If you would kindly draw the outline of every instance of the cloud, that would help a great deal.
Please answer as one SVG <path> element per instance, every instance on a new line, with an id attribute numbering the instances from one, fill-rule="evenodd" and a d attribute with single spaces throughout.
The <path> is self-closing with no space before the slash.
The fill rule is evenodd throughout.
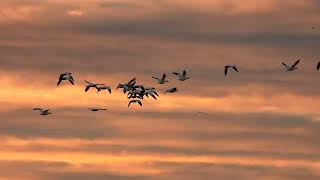
<path id="1" fill-rule="evenodd" d="M 0 149 L 1 169 L 5 169 L 0 179 L 120 179 L 209 179 L 213 177 L 220 179 L 297 179 L 318 179 L 319 146 L 318 141 L 319 126 L 318 73 L 315 69 L 318 55 L 319 33 L 310 27 L 317 24 L 319 17 L 318 1 L 301 2 L 266 0 L 259 1 L 247 0 L 239 2 L 234 0 L 172 1 L 165 0 L 117 1 L 94 0 L 89 2 L 79 0 L 68 2 L 62 0 L 28 1 L 0 1 L 0 80 L 3 85 L 0 91 L 0 137 L 3 143 Z M 135 107 L 127 108 L 128 99 L 120 92 L 113 91 L 112 95 L 92 91 L 84 93 L 84 80 L 106 83 L 114 88 L 118 83 L 127 81 L 133 77 L 137 77 L 138 83 L 156 87 L 160 94 L 159 101 L 145 99 L 143 108 Z M 65 83 L 56 88 L 58 74 L 67 71 L 73 72 L 76 82 L 75 87 Z M 302 60 L 298 70 L 290 73 L 283 71 L 282 62 L 291 63 L 298 58 Z M 192 79 L 180 83 L 171 72 L 186 69 Z M 46 117 L 40 116 L 31 109 L 38 106 L 52 108 L 53 114 Z M 224 77 L 223 70 L 224 64 L 237 64 L 240 73 L 232 73 Z M 166 72 L 170 83 L 159 86 L 151 77 L 161 75 Z M 176 85 L 181 92 L 171 95 L 162 95 L 163 90 Z M 87 107 L 107 107 L 107 112 L 99 113 L 88 112 Z M 198 111 L 207 113 L 199 115 Z"/>
<path id="2" fill-rule="evenodd" d="M 67 11 L 67 14 L 71 16 L 83 16 L 84 14 L 84 12 L 80 10 L 71 10 Z"/>

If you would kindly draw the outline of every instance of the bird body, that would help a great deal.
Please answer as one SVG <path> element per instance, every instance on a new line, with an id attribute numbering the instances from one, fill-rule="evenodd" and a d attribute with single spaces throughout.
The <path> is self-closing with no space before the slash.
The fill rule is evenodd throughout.
<path id="1" fill-rule="evenodd" d="M 93 112 L 102 111 L 106 111 L 108 109 L 98 108 L 87 108 L 91 111 L 95 111 Z"/>
<path id="2" fill-rule="evenodd" d="M 237 73 L 238 71 L 238 70 L 236 66 L 234 65 L 226 65 L 224 71 L 225 77 L 227 75 L 229 67 L 230 69 L 230 67 L 233 68 Z"/>
<path id="3" fill-rule="evenodd" d="M 166 80 L 166 74 L 164 73 L 162 77 L 163 78 L 151 77 L 154 79 L 158 80 L 158 83 L 161 84 L 165 84 L 166 82 L 170 82 Z"/>
<path id="4" fill-rule="evenodd" d="M 98 85 L 99 87 L 101 85 L 101 86 L 105 84 L 96 84 L 85 80 L 84 80 L 87 84 L 85 90 L 86 93 L 90 88 L 95 87 L 96 89 Z"/>
<path id="5" fill-rule="evenodd" d="M 40 115 L 46 116 L 47 115 L 51 114 L 50 109 L 34 108 L 33 110 L 39 110 L 40 111 Z"/>
<path id="6" fill-rule="evenodd" d="M 174 93 L 178 91 L 178 89 L 174 87 L 174 88 L 168 89 L 165 91 L 165 95 L 167 93 Z"/>
<path id="7" fill-rule="evenodd" d="M 63 73 L 61 73 L 59 77 L 59 79 L 57 85 L 58 86 L 59 86 L 61 82 L 67 80 L 73 85 L 74 85 L 74 80 L 72 74 L 73 73 L 67 72 Z"/>
<path id="8" fill-rule="evenodd" d="M 183 81 L 188 80 L 186 79 L 190 79 L 190 77 L 187 77 L 187 73 L 184 69 L 182 73 L 173 72 L 173 74 L 178 76 L 178 80 Z"/>
<path id="9" fill-rule="evenodd" d="M 131 100 L 128 105 L 129 108 L 131 104 L 132 103 L 137 103 L 141 106 L 142 106 L 142 102 L 140 100 L 134 99 L 136 100 Z"/>
<path id="10" fill-rule="evenodd" d="M 292 66 L 289 66 L 283 62 L 282 65 L 283 63 L 283 65 L 286 69 L 286 71 L 295 71 L 293 70 L 298 69 L 297 66 L 300 61 L 301 60 L 297 60 Z"/>
<path id="11" fill-rule="evenodd" d="M 105 85 L 98 85 L 96 86 L 95 86 L 97 90 L 97 94 L 98 93 L 103 90 L 108 90 L 111 95 L 112 91 L 110 87 Z"/>

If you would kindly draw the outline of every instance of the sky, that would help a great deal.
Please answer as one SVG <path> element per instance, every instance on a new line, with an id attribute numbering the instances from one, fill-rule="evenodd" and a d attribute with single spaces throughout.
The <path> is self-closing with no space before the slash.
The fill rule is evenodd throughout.
<path id="1" fill-rule="evenodd" d="M 0 78 L 2 86 L 0 90 L 0 180 L 86 180 L 90 179 L 135 180 L 209 179 L 238 180 L 258 179 L 263 180 L 297 180 L 304 179 L 315 180 L 320 178 L 320 118 L 319 73 L 316 68 L 319 58 L 320 34 L 320 4 L 318 0 L 301 1 L 297 0 L 142 0 L 0 0 Z M 120 91 L 114 91 L 117 85 L 128 81 L 135 76 L 138 83 L 157 88 L 159 100 L 145 99 L 142 108 L 135 104 L 128 108 L 128 98 Z M 106 84 L 112 87 L 113 93 L 91 91 L 84 93 L 85 80 Z M 75 85 L 64 82 L 57 88 L 58 74 L 68 71 L 73 73 Z M 186 69 L 191 79 L 180 83 L 172 72 Z M 281 63 L 293 64 L 298 58 L 302 61 L 296 71 L 286 72 Z M 226 78 L 223 73 L 225 64 L 236 64 L 240 73 L 230 71 Z M 50 108 L 54 114 L 43 116 L 31 109 L 37 107 Z M 160 77 L 166 72 L 169 82 L 161 86 L 151 76 Z M 180 92 L 173 94 L 163 94 L 166 88 L 177 87 Z M 89 112 L 88 107 L 108 108 L 106 112 Z"/>

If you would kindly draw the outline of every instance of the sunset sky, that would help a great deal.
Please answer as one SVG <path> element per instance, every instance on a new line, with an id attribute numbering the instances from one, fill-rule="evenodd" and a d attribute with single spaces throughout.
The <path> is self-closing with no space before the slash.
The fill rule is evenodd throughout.
<path id="1" fill-rule="evenodd" d="M 320 180 L 320 73 L 315 70 L 320 57 L 320 0 L 101 0 L 0 0 L 0 83 L 0 180 L 160 180 L 282 180 Z M 117 85 L 128 81 L 134 77 L 138 78 L 137 83 L 156 88 L 160 96 L 157 101 L 150 98 L 144 99 L 142 108 L 135 104 L 128 108 L 129 101 L 121 91 L 114 91 Z M 84 93 L 85 80 L 111 85 L 113 93 L 101 92 L 97 94 L 95 90 Z M 66 82 L 56 87 L 59 73 L 72 72 L 75 80 L 75 87 Z M 293 72 L 285 72 L 281 62 L 293 63 L 300 58 L 299 69 Z M 172 72 L 186 69 L 191 79 L 180 83 Z M 230 72 L 226 78 L 223 73 L 225 64 L 236 64 L 240 73 Z M 50 108 L 54 114 L 43 116 L 31 109 L 37 107 Z M 167 72 L 169 83 L 162 85 L 156 83 L 152 76 L 160 77 Z M 180 91 L 175 94 L 163 94 L 164 90 L 176 86 Z M 88 107 L 108 108 L 106 112 L 89 112 Z"/>

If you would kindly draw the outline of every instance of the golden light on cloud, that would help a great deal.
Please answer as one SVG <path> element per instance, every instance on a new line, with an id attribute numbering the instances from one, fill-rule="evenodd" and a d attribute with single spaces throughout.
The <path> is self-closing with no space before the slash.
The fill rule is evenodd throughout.
<path id="1" fill-rule="evenodd" d="M 70 10 L 66 12 L 69 16 L 83 16 L 84 15 L 84 11 L 80 10 Z"/>
<path id="2" fill-rule="evenodd" d="M 304 1 L 292 0 L 200 0 L 137 0 L 32 0 L 28 1 L 14 0 L 0 0 L 0 47 L 1 51 L 0 66 L 0 139 L 3 143 L 0 147 L 0 179 L 52 180 L 61 179 L 119 179 L 146 179 L 150 180 L 183 179 L 207 179 L 212 176 L 218 179 L 252 179 L 256 178 L 277 180 L 300 179 L 319 179 L 320 161 L 319 157 L 320 99 L 317 82 L 320 71 L 316 70 L 316 58 L 319 54 L 317 37 L 320 33 L 317 23 L 320 16 L 317 0 Z M 114 90 L 118 84 L 127 82 L 134 77 L 138 80 L 137 84 L 155 88 L 159 95 L 156 100 L 151 97 L 142 99 L 143 107 L 136 104 L 128 105 L 130 100 L 120 89 Z M 111 87 L 112 93 L 105 91 L 98 92 L 93 88 L 85 93 L 85 80 L 105 84 Z M 291 73 L 284 71 L 281 62 L 301 58 L 299 69 Z M 66 81 L 57 86 L 59 74 L 65 71 L 73 72 L 75 86 Z M 172 72 L 187 70 L 191 79 L 181 83 Z M 230 63 L 237 65 L 239 72 L 232 72 L 225 78 L 222 67 Z M 52 115 L 40 116 L 38 111 L 33 111 L 34 107 L 51 108 Z M 158 84 L 151 76 L 161 76 L 164 72 L 167 76 L 168 83 Z M 180 91 L 173 94 L 164 94 L 165 90 L 176 86 Z M 107 108 L 102 112 L 91 112 L 87 108 Z M 11 168 L 12 174 L 6 172 Z"/>

